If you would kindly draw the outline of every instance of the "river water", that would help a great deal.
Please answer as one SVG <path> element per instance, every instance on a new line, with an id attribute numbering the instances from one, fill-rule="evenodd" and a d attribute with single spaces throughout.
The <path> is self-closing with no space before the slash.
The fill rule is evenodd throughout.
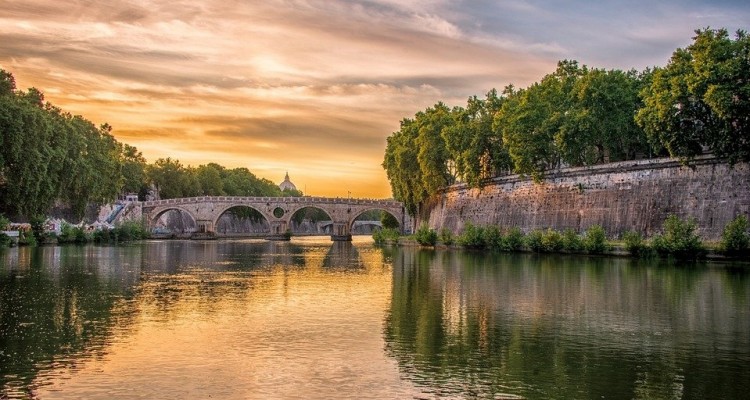
<path id="1" fill-rule="evenodd" d="M 750 399 L 750 266 L 712 263 L 678 264 L 663 261 L 573 256 L 514 255 L 373 246 L 370 238 L 355 238 L 353 243 L 331 243 L 328 238 L 308 238 L 282 242 L 254 240 L 216 241 L 152 241 L 124 246 L 14 248 L 0 250 L 0 398 L 71 399 L 293 399 L 352 398 L 391 399 L 587 399 Z"/>

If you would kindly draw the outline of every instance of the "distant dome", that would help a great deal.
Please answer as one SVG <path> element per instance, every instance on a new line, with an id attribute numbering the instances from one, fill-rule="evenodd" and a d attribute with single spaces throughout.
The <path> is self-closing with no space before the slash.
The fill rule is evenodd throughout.
<path id="1" fill-rule="evenodd" d="M 296 191 L 297 189 L 295 185 L 290 181 L 289 176 L 287 171 L 284 181 L 279 184 L 279 188 L 283 191 L 285 190 L 289 190 Z"/>

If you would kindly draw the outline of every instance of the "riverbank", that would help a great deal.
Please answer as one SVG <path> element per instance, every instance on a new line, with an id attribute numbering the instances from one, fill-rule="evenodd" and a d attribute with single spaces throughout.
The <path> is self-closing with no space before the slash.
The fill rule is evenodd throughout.
<path id="1" fill-rule="evenodd" d="M 540 252 L 525 248 L 512 251 L 499 251 L 473 248 L 457 244 L 452 244 L 448 245 L 440 243 L 430 246 L 421 245 L 417 240 L 412 237 L 401 237 L 396 241 L 392 240 L 388 240 L 381 244 L 405 247 L 414 247 L 429 248 L 441 250 L 452 250 L 473 251 L 485 253 L 503 253 L 550 254 L 573 255 L 577 256 L 586 255 L 610 257 L 620 257 L 633 258 L 642 257 L 638 255 L 634 255 L 628 251 L 624 243 L 611 243 L 609 248 L 599 253 L 573 252 L 566 251 L 548 252 Z M 718 248 L 718 243 L 708 243 L 704 254 L 700 259 L 712 261 L 739 261 L 748 263 L 748 267 L 750 267 L 750 259 L 747 255 L 743 256 L 728 256 L 722 253 Z M 644 257 L 659 257 L 657 254 L 642 256 Z"/>

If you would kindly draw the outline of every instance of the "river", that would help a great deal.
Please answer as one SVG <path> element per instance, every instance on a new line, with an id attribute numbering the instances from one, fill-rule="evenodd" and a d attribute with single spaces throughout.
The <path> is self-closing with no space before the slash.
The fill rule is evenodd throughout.
<path id="1" fill-rule="evenodd" d="M 750 395 L 750 272 L 749 264 L 689 263 L 604 257 L 503 254 L 374 246 L 369 238 L 355 237 L 354 242 L 330 242 L 328 238 L 294 238 L 290 243 L 255 240 L 200 241 L 153 241 L 121 246 L 74 246 L 0 249 L 0 398 L 69 399 L 330 399 L 519 399 L 749 399 Z"/>

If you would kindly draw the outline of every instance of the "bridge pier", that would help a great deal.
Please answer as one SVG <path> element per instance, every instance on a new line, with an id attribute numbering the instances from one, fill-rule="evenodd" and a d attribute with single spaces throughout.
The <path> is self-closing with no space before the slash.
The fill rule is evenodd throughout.
<path id="1" fill-rule="evenodd" d="M 331 241 L 351 241 L 352 237 L 348 222 L 333 222 L 333 232 L 331 236 Z"/>
<path id="2" fill-rule="evenodd" d="M 286 220 L 276 220 L 274 221 L 270 221 L 271 234 L 266 238 L 269 240 L 280 240 L 287 241 L 291 239 L 291 233 L 288 228 Z"/>

